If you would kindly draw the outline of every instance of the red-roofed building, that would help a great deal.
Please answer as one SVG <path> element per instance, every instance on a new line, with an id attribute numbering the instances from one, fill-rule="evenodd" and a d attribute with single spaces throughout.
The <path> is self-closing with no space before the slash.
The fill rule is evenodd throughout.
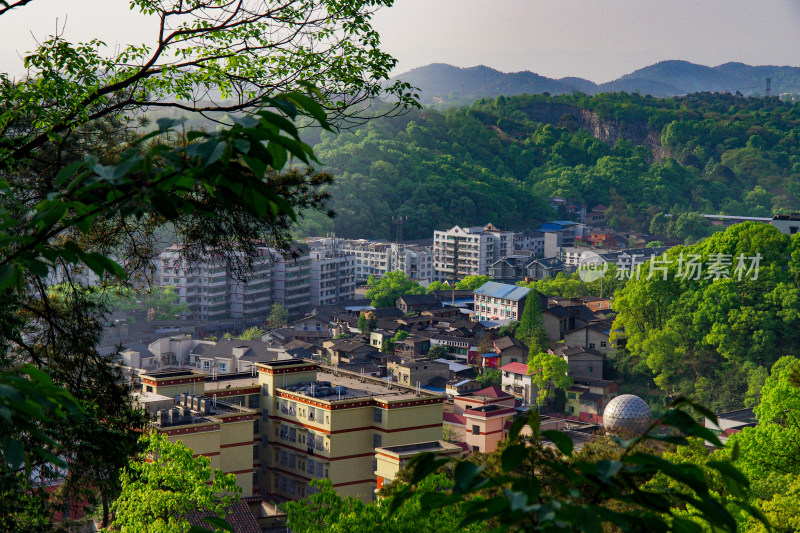
<path id="1" fill-rule="evenodd" d="M 535 403 L 538 392 L 538 388 L 533 384 L 531 376 L 528 373 L 528 365 L 523 363 L 514 362 L 505 365 L 500 368 L 502 375 L 502 390 L 521 400 L 523 404 L 531 404 Z"/>
<path id="2" fill-rule="evenodd" d="M 473 452 L 491 453 L 496 450 L 498 443 L 506 437 L 506 423 L 512 419 L 515 413 L 515 400 L 513 396 L 496 387 L 488 387 L 475 392 L 456 397 L 454 401 L 454 413 L 444 413 L 444 424 L 452 431 L 452 437 L 455 441 L 465 443 L 468 449 Z"/>

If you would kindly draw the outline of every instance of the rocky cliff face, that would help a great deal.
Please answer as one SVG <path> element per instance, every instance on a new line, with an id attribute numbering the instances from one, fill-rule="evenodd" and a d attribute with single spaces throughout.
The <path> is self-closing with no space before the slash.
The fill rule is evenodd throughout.
<path id="1" fill-rule="evenodd" d="M 629 141 L 635 145 L 647 147 L 653 154 L 654 160 L 660 160 L 669 155 L 666 149 L 660 143 L 660 131 L 651 131 L 647 124 L 626 123 L 602 118 L 594 111 L 584 109 L 566 104 L 552 103 L 534 103 L 523 110 L 533 121 L 560 126 L 573 124 L 579 128 L 589 131 L 594 137 L 611 145 L 622 139 Z"/>

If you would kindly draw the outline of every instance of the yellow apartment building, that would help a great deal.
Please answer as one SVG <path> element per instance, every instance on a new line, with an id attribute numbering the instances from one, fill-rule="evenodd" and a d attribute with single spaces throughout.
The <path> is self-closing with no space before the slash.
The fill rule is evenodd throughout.
<path id="1" fill-rule="evenodd" d="M 245 498 L 258 494 L 258 485 L 254 474 L 260 466 L 260 436 L 257 432 L 259 411 L 248 407 L 250 394 L 244 394 L 255 389 L 255 397 L 258 401 L 260 389 L 251 377 L 249 386 L 245 383 L 206 382 L 207 374 L 193 370 L 169 370 L 142 374 L 142 390 L 138 400 L 153 417 L 153 428 L 167 436 L 170 441 L 180 441 L 193 450 L 196 456 L 202 455 L 210 459 L 211 468 L 234 474 Z M 243 401 L 242 405 L 228 402 L 229 399 Z"/>
<path id="2" fill-rule="evenodd" d="M 370 501 L 375 497 L 377 461 L 375 451 L 379 448 L 433 441 L 441 438 L 444 395 L 387 382 L 380 379 L 326 367 L 310 361 L 299 360 L 264 363 L 258 365 L 262 396 L 262 426 L 262 439 L 265 444 L 261 457 L 262 472 L 261 481 L 262 494 L 270 494 L 277 498 L 296 499 L 304 498 L 315 490 L 308 484 L 313 480 L 328 478 L 339 494 Z"/>
<path id="3" fill-rule="evenodd" d="M 376 478 L 376 491 L 395 480 L 399 471 L 416 455 L 424 452 L 456 458 L 461 456 L 464 451 L 459 445 L 439 440 L 410 444 L 376 448 L 375 452 L 376 464 L 375 474 Z"/>

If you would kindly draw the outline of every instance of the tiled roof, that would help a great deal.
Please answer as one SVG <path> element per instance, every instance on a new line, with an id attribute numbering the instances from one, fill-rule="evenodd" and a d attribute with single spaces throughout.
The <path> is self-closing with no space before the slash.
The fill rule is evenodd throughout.
<path id="1" fill-rule="evenodd" d="M 529 288 L 494 282 L 487 282 L 475 291 L 474 294 L 480 294 L 485 296 L 514 301 L 519 301 L 526 297 L 530 291 Z"/>
<path id="2" fill-rule="evenodd" d="M 491 386 L 474 392 L 471 394 L 474 396 L 482 396 L 492 398 L 511 398 L 512 396 L 504 392 L 498 387 Z"/>
<path id="3" fill-rule="evenodd" d="M 518 347 L 527 348 L 525 344 L 521 341 L 511 336 L 506 336 L 498 338 L 494 342 L 495 346 L 502 351 L 503 350 L 514 346 Z"/>
<path id="4" fill-rule="evenodd" d="M 466 425 L 466 417 L 462 415 L 456 415 L 452 413 L 444 413 L 443 418 L 444 422 L 457 425 Z"/>
<path id="5" fill-rule="evenodd" d="M 528 367 L 525 363 L 513 362 L 505 365 L 500 368 L 501 371 L 513 373 L 515 374 L 526 375 L 528 374 Z"/>
<path id="6" fill-rule="evenodd" d="M 261 528 L 245 502 L 240 499 L 226 508 L 224 519 L 232 526 L 234 533 L 261 533 Z M 214 513 L 197 510 L 188 512 L 186 518 L 192 526 L 196 526 L 208 529 L 214 529 L 212 524 L 210 524 L 203 519 L 208 516 L 215 516 Z"/>

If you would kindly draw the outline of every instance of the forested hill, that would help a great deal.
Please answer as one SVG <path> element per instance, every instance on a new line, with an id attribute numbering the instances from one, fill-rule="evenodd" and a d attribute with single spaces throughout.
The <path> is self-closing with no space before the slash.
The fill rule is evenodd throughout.
<path id="1" fill-rule="evenodd" d="M 704 66 L 684 61 L 671 60 L 656 63 L 602 84 L 575 77 L 553 79 L 527 71 L 506 73 L 484 66 L 461 68 L 446 64 L 437 63 L 415 69 L 397 76 L 400 80 L 406 81 L 419 88 L 423 104 L 468 104 L 479 98 L 488 97 L 549 93 L 555 95 L 579 92 L 591 95 L 609 92 L 625 92 L 662 97 L 681 95 L 697 92 L 739 92 L 744 95 L 765 94 L 765 77 L 772 78 L 772 94 L 800 93 L 800 68 L 784 66 L 752 66 L 741 63 L 728 63 L 713 67 Z"/>
<path id="2" fill-rule="evenodd" d="M 532 227 L 555 215 L 543 198 L 557 195 L 607 207 L 610 225 L 670 234 L 681 239 L 694 235 L 692 228 L 664 228 L 669 220 L 692 226 L 690 212 L 761 216 L 800 209 L 800 107 L 773 98 L 765 99 L 703 93 L 680 98 L 660 99 L 621 93 L 600 95 L 524 96 L 479 100 L 469 107 L 439 111 L 424 108 L 400 117 L 374 120 L 357 130 L 336 135 L 325 133 L 314 148 L 321 162 L 336 175 L 330 206 L 339 214 L 334 221 L 313 214 L 301 222 L 303 234 L 321 234 L 332 231 L 343 237 L 391 238 L 392 215 L 408 215 L 405 239 L 430 238 L 433 230 L 454 224 L 481 225 L 491 222 L 510 229 Z M 658 213 L 674 214 L 667 222 Z"/>

